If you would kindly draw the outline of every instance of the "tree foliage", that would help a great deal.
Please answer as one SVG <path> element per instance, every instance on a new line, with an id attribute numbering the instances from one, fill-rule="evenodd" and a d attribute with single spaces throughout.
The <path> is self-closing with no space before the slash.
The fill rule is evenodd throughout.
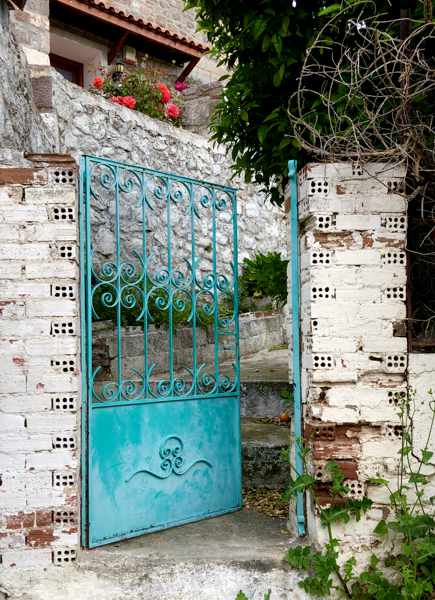
<path id="1" fill-rule="evenodd" d="M 254 181 L 260 185 L 274 203 L 281 203 L 283 186 L 286 181 L 288 160 L 306 158 L 292 132 L 287 111 L 289 99 L 296 90 L 299 77 L 308 47 L 320 30 L 343 5 L 357 0 L 343 0 L 337 3 L 330 0 L 308 0 L 293 2 L 289 0 L 238 0 L 185 0 L 185 7 L 197 10 L 199 27 L 207 36 L 220 63 L 229 69 L 224 94 L 215 112 L 211 127 L 213 140 L 230 146 L 235 173 L 245 175 L 246 181 Z M 390 10 L 390 2 L 386 0 L 375 0 L 380 10 Z M 393 3 L 394 10 L 398 11 L 398 3 Z"/>

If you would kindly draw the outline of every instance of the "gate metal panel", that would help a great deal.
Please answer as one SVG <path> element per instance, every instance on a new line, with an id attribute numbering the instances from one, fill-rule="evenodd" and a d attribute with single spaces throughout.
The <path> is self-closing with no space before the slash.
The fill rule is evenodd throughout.
<path id="1" fill-rule="evenodd" d="M 83 439 L 86 450 L 83 463 L 83 511 L 84 517 L 83 544 L 91 547 L 231 511 L 241 507 L 241 464 L 240 441 L 236 192 L 232 188 L 86 155 L 82 158 L 81 221 L 82 313 L 84 384 Z"/>

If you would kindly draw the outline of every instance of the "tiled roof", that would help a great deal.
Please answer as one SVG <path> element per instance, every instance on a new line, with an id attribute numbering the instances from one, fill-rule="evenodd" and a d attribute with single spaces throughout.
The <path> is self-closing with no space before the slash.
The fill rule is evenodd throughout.
<path id="1" fill-rule="evenodd" d="M 148 31 L 198 51 L 204 53 L 211 49 L 209 46 L 201 44 L 170 30 L 153 23 L 134 16 L 107 4 L 100 0 L 76 0 L 80 3 L 96 9 L 103 12 L 117 17 L 122 20 L 126 21 Z"/>

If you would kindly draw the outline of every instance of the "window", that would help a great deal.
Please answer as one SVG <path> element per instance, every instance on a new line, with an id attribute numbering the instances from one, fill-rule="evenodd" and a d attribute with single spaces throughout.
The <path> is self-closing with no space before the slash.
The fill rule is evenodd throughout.
<path id="1" fill-rule="evenodd" d="M 66 79 L 82 87 L 83 87 L 83 64 L 51 53 L 50 56 L 50 62 L 53 67 Z"/>

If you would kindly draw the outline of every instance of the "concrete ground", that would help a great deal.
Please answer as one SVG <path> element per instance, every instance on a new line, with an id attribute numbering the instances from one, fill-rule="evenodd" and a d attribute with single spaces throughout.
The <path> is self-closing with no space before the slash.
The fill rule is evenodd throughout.
<path id="1" fill-rule="evenodd" d="M 271 600 L 308 600 L 307 596 L 297 587 L 298 575 L 289 569 L 284 560 L 285 551 L 292 542 L 284 519 L 272 518 L 253 511 L 241 511 L 231 514 L 105 546 L 100 548 L 81 552 L 76 563 L 65 567 L 51 567 L 43 571 L 6 569 L 0 577 L 0 590 L 5 591 L 7 600 L 234 600 L 239 590 L 243 590 L 250 600 L 263 600 L 264 594 L 271 589 Z"/>

